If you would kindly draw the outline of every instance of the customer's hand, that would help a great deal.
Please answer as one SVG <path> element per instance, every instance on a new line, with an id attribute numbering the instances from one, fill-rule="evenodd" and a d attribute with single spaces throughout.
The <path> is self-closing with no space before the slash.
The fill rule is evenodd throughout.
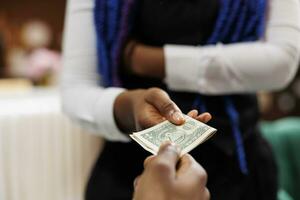
<path id="1" fill-rule="evenodd" d="M 157 156 L 151 156 L 146 159 L 144 163 L 144 167 L 145 169 L 141 176 L 137 177 L 134 183 L 134 200 L 208 200 L 210 197 L 210 193 L 206 187 L 207 175 L 204 169 L 188 154 L 185 155 L 179 158 L 179 152 L 175 146 L 169 143 L 166 143 L 161 146 Z"/>
<path id="2" fill-rule="evenodd" d="M 116 99 L 114 107 L 114 113 L 115 119 L 120 129 L 125 132 L 129 132 L 141 130 L 148 128 L 157 124 L 163 121 L 168 120 L 172 123 L 179 125 L 183 124 L 185 120 L 180 109 L 177 106 L 170 98 L 166 92 L 158 88 L 152 88 L 145 90 L 138 90 L 126 91 L 120 94 Z M 193 110 L 188 114 L 192 117 L 196 119 L 205 123 L 211 119 L 211 115 L 208 113 L 204 113 L 199 116 L 197 111 Z"/>

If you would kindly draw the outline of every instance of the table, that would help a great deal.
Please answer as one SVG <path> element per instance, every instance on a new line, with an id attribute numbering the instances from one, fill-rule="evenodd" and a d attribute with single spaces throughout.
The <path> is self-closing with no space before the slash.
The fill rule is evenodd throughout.
<path id="1" fill-rule="evenodd" d="M 57 89 L 34 89 L 21 92 L 11 93 L 0 94 L 0 200 L 83 200 L 83 192 L 90 169 L 98 153 L 102 142 L 100 138 L 87 133 L 74 124 L 66 117 L 62 114 L 60 104 L 59 94 Z"/>

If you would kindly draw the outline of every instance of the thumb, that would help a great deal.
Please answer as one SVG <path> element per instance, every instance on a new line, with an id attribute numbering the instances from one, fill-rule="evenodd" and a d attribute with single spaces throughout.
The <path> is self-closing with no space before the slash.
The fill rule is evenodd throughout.
<path id="1" fill-rule="evenodd" d="M 179 150 L 175 145 L 168 141 L 166 142 L 165 142 L 161 145 L 159 150 L 157 154 L 150 162 L 151 164 L 148 165 L 151 168 L 161 175 L 163 174 L 164 176 L 175 177 L 176 171 L 176 166 L 179 159 Z M 146 169 L 147 167 L 147 165 L 146 164 Z"/>
<path id="2" fill-rule="evenodd" d="M 186 121 L 185 120 L 181 111 L 178 107 L 170 98 L 168 94 L 164 91 L 158 88 L 152 88 L 150 89 L 149 89 L 146 96 L 145 97 L 146 102 L 154 106 L 160 113 L 165 118 L 172 123 L 178 125 L 182 124 Z"/>

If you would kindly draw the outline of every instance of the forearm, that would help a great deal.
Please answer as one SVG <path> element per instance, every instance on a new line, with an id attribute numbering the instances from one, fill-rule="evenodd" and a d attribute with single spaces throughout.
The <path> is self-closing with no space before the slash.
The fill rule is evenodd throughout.
<path id="1" fill-rule="evenodd" d="M 166 82 L 169 88 L 178 91 L 184 91 L 199 92 L 203 94 L 216 94 L 216 95 L 232 93 L 244 93 L 255 92 L 261 90 L 276 90 L 281 89 L 287 85 L 292 79 L 296 73 L 299 62 L 300 48 L 300 6 L 298 0 L 270 0 L 270 11 L 264 41 L 236 43 L 232 44 L 205 46 L 165 46 L 166 67 Z"/>
<path id="2" fill-rule="evenodd" d="M 294 50 L 295 54 L 289 54 L 290 50 L 274 45 L 261 42 L 257 42 L 249 44 L 239 44 L 228 46 L 219 46 L 218 49 L 211 47 L 200 48 L 196 47 L 185 47 L 167 48 L 166 53 L 170 59 L 167 61 L 166 82 L 171 89 L 177 91 L 182 91 L 199 92 L 203 94 L 211 94 L 215 95 L 235 93 L 249 93 L 264 90 L 277 90 L 286 86 L 293 77 L 297 69 L 297 62 L 299 58 L 297 54 L 298 50 Z M 200 60 L 198 55 L 202 55 Z"/>
<path id="3" fill-rule="evenodd" d="M 63 53 L 63 62 L 62 75 L 60 80 L 60 84 L 63 110 L 73 119 L 90 132 L 113 141 L 130 141 L 118 128 L 114 120 L 113 109 L 113 103 L 115 99 L 125 89 L 119 88 L 111 88 L 105 89 L 98 84 L 101 82 L 101 75 L 98 74 L 97 66 L 96 37 L 94 27 L 93 18 L 94 0 L 69 0 L 67 6 L 67 11 L 65 19 Z"/>
<path id="4" fill-rule="evenodd" d="M 113 113 L 113 103 L 117 97 L 123 90 L 119 88 L 113 88 L 105 89 L 98 86 L 80 85 L 69 85 L 64 82 L 61 85 L 62 107 L 64 112 L 72 119 L 76 121 L 80 125 L 91 133 L 98 135 L 108 140 L 113 141 L 129 141 L 125 134 L 121 131 L 119 129 L 115 121 Z"/>
<path id="5" fill-rule="evenodd" d="M 163 79 L 165 76 L 165 60 L 163 48 L 157 47 L 148 46 L 141 44 L 137 44 L 134 49 L 132 57 L 132 70 L 137 74 L 142 76 L 153 77 Z"/>

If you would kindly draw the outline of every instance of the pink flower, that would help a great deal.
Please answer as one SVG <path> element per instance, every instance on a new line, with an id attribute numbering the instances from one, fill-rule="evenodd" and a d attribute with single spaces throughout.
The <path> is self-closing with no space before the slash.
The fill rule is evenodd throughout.
<path id="1" fill-rule="evenodd" d="M 57 52 L 46 49 L 39 49 L 35 50 L 29 55 L 26 64 L 27 62 L 26 73 L 27 77 L 31 79 L 31 80 L 38 81 L 42 79 L 46 76 L 53 73 L 57 73 L 61 67 L 61 55 Z"/>

